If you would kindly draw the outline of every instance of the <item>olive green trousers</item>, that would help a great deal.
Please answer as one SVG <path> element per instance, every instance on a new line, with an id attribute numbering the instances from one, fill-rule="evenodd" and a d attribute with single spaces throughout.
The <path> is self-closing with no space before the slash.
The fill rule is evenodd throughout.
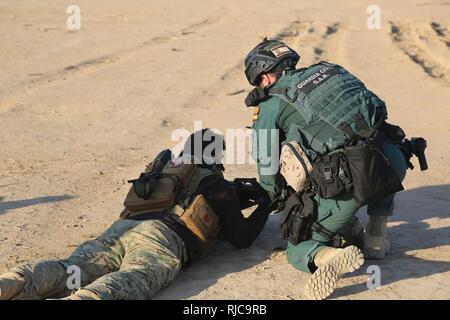
<path id="1" fill-rule="evenodd" d="M 346 193 L 330 199 L 323 199 L 316 197 L 318 212 L 318 222 L 332 232 L 338 232 L 351 222 L 359 207 L 352 194 Z M 309 273 L 314 272 L 314 267 L 312 263 L 315 255 L 320 249 L 327 245 L 328 240 L 317 233 L 313 233 L 312 239 L 302 242 L 297 245 L 288 243 L 287 251 L 287 255 L 289 263 L 299 270 Z M 406 173 L 407 165 L 404 156 L 397 146 L 390 143 L 385 143 L 383 147 L 385 154 L 389 160 L 391 165 L 397 174 L 402 182 Z M 367 213 L 370 215 L 376 215 L 389 216 L 393 214 L 394 210 L 394 194 L 383 199 L 370 202 L 367 207 Z"/>

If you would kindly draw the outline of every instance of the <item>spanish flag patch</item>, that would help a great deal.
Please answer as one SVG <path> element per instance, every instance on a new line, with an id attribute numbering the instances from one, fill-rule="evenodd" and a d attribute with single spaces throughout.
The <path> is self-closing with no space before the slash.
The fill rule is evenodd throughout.
<path id="1" fill-rule="evenodd" d="M 252 117 L 252 121 L 255 122 L 258 120 L 259 112 L 259 106 L 254 108 L 254 112 Z"/>

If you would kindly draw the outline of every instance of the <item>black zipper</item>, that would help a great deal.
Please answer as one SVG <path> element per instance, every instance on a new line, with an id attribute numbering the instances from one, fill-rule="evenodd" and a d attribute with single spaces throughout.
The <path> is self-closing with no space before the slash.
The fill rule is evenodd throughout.
<path id="1" fill-rule="evenodd" d="M 289 147 L 296 157 L 300 162 L 306 174 L 307 179 L 309 179 L 309 173 L 307 169 L 307 167 L 305 163 L 300 155 L 297 151 L 294 146 L 293 146 L 289 143 L 285 144 Z"/>

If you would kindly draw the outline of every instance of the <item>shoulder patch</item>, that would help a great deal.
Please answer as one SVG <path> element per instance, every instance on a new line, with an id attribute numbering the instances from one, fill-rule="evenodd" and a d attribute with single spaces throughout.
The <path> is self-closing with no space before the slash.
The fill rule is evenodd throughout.
<path id="1" fill-rule="evenodd" d="M 287 54 L 291 53 L 291 50 L 285 45 L 280 45 L 271 49 L 271 51 L 274 55 L 277 59 L 278 58 Z"/>
<path id="2" fill-rule="evenodd" d="M 336 66 L 332 65 L 324 65 L 322 68 L 305 79 L 300 82 L 297 86 L 299 90 L 306 94 L 310 93 L 311 91 L 331 78 L 339 74 L 339 70 Z"/>

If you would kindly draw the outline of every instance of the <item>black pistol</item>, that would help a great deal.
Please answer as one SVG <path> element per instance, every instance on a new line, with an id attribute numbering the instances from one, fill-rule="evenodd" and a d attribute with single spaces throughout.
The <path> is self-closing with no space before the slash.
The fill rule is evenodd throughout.
<path id="1" fill-rule="evenodd" d="M 420 137 L 416 138 L 412 138 L 410 139 L 410 143 L 411 153 L 415 155 L 418 158 L 421 171 L 424 171 L 428 169 L 428 166 L 425 154 L 425 150 L 427 147 L 427 143 L 425 139 Z"/>

